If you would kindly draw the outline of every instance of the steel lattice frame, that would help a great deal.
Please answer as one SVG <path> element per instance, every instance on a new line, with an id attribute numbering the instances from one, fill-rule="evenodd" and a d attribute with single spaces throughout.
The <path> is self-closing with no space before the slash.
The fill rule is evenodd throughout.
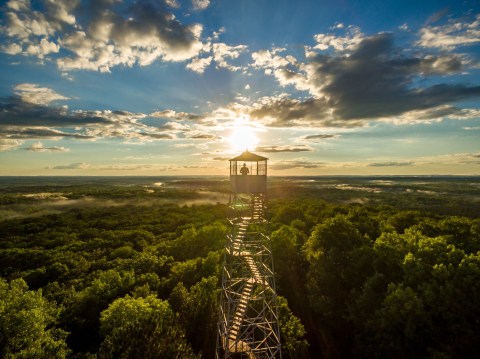
<path id="1" fill-rule="evenodd" d="M 270 248 L 270 239 L 264 234 L 266 221 L 264 217 L 266 200 L 266 193 L 254 193 L 242 196 L 238 194 L 232 193 L 230 199 L 233 216 L 230 220 L 231 226 L 231 232 L 227 236 L 222 277 L 222 287 L 218 328 L 216 359 L 237 358 L 281 358 L 280 336 L 278 322 L 277 302 L 273 269 L 272 254 Z"/>

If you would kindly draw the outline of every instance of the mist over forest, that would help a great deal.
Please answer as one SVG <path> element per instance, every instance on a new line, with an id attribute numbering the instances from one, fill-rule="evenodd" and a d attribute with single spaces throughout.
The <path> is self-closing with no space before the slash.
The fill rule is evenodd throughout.
<path id="1" fill-rule="evenodd" d="M 215 353 L 221 273 L 226 236 L 229 231 L 229 182 L 226 177 L 0 177 L 0 358 L 213 358 Z M 268 182 L 267 229 L 273 254 L 283 358 L 466 358 L 479 356 L 480 324 L 480 176 L 345 177 L 270 177 Z"/>

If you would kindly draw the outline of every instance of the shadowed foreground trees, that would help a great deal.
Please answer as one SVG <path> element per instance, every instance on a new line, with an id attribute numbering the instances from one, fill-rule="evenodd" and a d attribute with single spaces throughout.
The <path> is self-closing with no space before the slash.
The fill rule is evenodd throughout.
<path id="1" fill-rule="evenodd" d="M 324 357 L 403 358 L 420 357 L 477 357 L 480 352 L 477 344 L 480 340 L 480 312 L 478 305 L 480 298 L 480 251 L 479 219 L 451 216 L 442 216 L 414 211 L 400 211 L 390 207 L 345 206 L 321 205 L 315 201 L 288 201 L 285 205 L 296 206 L 301 210 L 279 211 L 280 215 L 273 215 L 271 225 L 275 229 L 272 233 L 275 267 L 278 274 L 279 292 L 287 297 L 290 306 L 306 326 L 311 353 L 322 352 Z M 298 235 L 299 228 L 308 228 L 302 231 L 308 238 L 302 247 L 298 247 L 302 237 Z M 294 212 L 298 218 L 283 215 Z M 275 209 L 282 206 L 275 202 Z M 313 224 L 309 233 L 309 223 Z"/>

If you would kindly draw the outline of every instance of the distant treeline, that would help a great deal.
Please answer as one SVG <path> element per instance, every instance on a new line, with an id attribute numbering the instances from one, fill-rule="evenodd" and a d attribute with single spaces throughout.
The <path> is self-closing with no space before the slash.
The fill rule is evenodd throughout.
<path id="1" fill-rule="evenodd" d="M 182 206 L 165 203 L 154 205 L 122 205 L 95 207 L 68 208 L 62 213 L 4 220 L 0 226 L 0 358 L 213 358 L 215 351 L 220 276 L 229 210 L 225 204 Z M 296 198 L 278 198 L 273 190 L 268 209 L 269 226 L 280 309 L 283 358 L 416 358 L 457 358 L 480 357 L 480 220 L 477 215 L 464 216 L 440 214 L 436 211 L 408 210 L 391 205 L 327 202 L 312 195 L 309 200 L 301 190 Z"/>

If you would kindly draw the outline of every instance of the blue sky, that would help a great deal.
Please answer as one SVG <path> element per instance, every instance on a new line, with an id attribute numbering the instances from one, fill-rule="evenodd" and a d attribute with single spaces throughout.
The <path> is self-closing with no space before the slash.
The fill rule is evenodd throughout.
<path id="1" fill-rule="evenodd" d="M 270 173 L 276 175 L 415 175 L 448 174 L 480 175 L 480 4 L 476 1 L 346 1 L 267 1 L 173 0 L 159 1 L 93 0 L 89 1 L 12 0 L 0 2 L 0 175 L 215 175 L 228 173 L 228 161 L 246 148 L 269 158 Z"/>

